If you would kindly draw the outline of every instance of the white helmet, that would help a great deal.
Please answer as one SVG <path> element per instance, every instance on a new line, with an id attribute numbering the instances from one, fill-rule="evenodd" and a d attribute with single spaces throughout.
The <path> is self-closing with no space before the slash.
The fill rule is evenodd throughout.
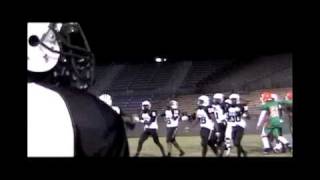
<path id="1" fill-rule="evenodd" d="M 202 106 L 209 106 L 210 102 L 210 98 L 209 97 L 205 95 L 202 95 L 198 98 L 197 105 Z"/>
<path id="2" fill-rule="evenodd" d="M 213 97 L 214 103 L 216 100 L 220 100 L 220 103 L 223 102 L 224 98 L 224 95 L 221 93 L 215 93 Z"/>
<path id="3" fill-rule="evenodd" d="M 231 94 L 229 97 L 229 98 L 231 101 L 232 103 L 232 99 L 235 99 L 236 100 L 236 104 L 240 104 L 240 95 L 238 94 Z"/>
<path id="4" fill-rule="evenodd" d="M 111 107 L 112 105 L 112 97 L 108 94 L 103 94 L 99 96 L 100 101 L 101 100 Z"/>
<path id="5" fill-rule="evenodd" d="M 174 100 L 171 100 L 169 103 L 170 107 L 173 109 L 178 109 L 178 102 Z"/>
<path id="6" fill-rule="evenodd" d="M 145 107 L 147 109 L 151 109 L 151 105 L 150 101 L 146 100 L 142 102 L 142 108 L 141 106 L 142 110 L 145 110 Z"/>
<path id="7" fill-rule="evenodd" d="M 49 50 L 44 46 L 49 47 L 54 50 L 60 52 L 60 47 L 57 40 L 55 33 L 49 27 L 52 23 L 27 23 L 27 67 L 28 71 L 35 72 L 45 72 L 50 70 L 55 67 L 58 62 L 60 55 L 61 54 L 53 52 Z M 62 26 L 62 23 L 56 23 L 53 28 L 58 32 L 59 32 Z"/>
<path id="8" fill-rule="evenodd" d="M 230 99 L 226 99 L 225 102 L 225 103 L 230 104 L 232 103 Z"/>

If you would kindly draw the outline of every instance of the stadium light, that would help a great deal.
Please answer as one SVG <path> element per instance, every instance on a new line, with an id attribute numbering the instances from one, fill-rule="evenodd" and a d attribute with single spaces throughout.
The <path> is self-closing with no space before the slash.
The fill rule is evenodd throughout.
<path id="1" fill-rule="evenodd" d="M 162 63 L 162 59 L 158 57 L 154 59 L 156 60 L 155 61 L 160 63 L 161 61 Z"/>
<path id="2" fill-rule="evenodd" d="M 168 61 L 167 60 L 167 58 L 163 58 L 157 57 L 156 56 L 155 61 L 159 63 L 164 62 Z"/>

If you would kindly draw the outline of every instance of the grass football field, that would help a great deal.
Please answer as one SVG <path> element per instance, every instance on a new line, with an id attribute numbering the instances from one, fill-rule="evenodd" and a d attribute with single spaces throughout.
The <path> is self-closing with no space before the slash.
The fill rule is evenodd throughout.
<path id="1" fill-rule="evenodd" d="M 262 149 L 262 145 L 260 137 L 258 134 L 247 134 L 243 136 L 242 143 L 243 147 L 248 153 L 248 157 L 293 157 L 292 153 L 289 152 L 285 153 L 273 153 L 266 155 L 263 154 Z M 177 136 L 176 139 L 180 146 L 185 152 L 184 157 L 201 157 L 200 136 Z M 151 136 L 144 142 L 142 150 L 139 157 L 161 157 L 161 153 L 159 148 L 155 145 Z M 137 147 L 138 143 L 138 138 L 129 138 L 130 156 L 134 156 L 136 152 Z M 160 142 L 164 147 L 167 154 L 167 145 L 165 141 L 165 137 L 160 137 Z M 178 157 L 179 153 L 173 146 L 172 151 L 172 157 Z M 210 148 L 208 147 L 207 157 L 216 157 Z M 231 152 L 230 157 L 236 157 L 236 148 L 234 147 Z M 284 136 L 291 142 L 291 138 L 289 134 Z"/>

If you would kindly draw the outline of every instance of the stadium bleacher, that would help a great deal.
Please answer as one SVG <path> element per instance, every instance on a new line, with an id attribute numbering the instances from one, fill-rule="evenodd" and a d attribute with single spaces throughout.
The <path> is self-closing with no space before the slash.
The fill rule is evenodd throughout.
<path id="1" fill-rule="evenodd" d="M 291 65 L 288 56 L 281 55 L 272 57 L 271 60 L 267 58 L 263 58 L 245 66 L 237 66 L 236 70 L 230 74 L 223 75 L 219 81 L 210 81 L 209 76 L 213 74 L 216 75 L 233 65 L 232 60 L 226 61 L 197 61 L 193 62 L 187 72 L 185 72 L 176 91 L 165 91 L 164 87 L 170 88 L 170 82 L 178 75 L 176 69 L 181 66 L 181 62 L 157 64 L 159 63 L 130 64 L 122 65 L 123 66 L 111 81 L 108 91 L 113 98 L 113 104 L 120 107 L 125 113 L 130 114 L 138 113 L 141 109 L 141 102 L 144 100 L 150 100 L 152 103 L 152 109 L 162 112 L 170 100 L 174 99 L 178 101 L 182 112 L 193 113 L 196 107 L 197 97 L 202 94 L 196 91 L 197 85 L 201 80 L 205 80 L 209 84 L 203 87 L 207 89 L 203 94 L 211 96 L 216 92 L 222 92 L 229 96 L 233 92 L 240 93 L 242 102 L 247 102 L 251 116 L 253 120 L 247 123 L 251 125 L 247 131 L 256 133 L 256 129 L 249 129 L 255 124 L 260 112 L 259 107 L 260 103 L 259 96 L 262 90 L 269 88 L 283 98 L 287 91 L 292 89 L 292 77 Z M 99 78 L 103 78 L 104 71 L 102 69 L 98 70 Z M 136 131 L 128 133 L 129 136 L 134 136 Z M 265 79 L 272 82 L 262 84 L 260 80 L 267 82 Z M 183 89 L 188 89 L 182 93 Z M 101 87 L 103 87 L 99 81 Z"/>

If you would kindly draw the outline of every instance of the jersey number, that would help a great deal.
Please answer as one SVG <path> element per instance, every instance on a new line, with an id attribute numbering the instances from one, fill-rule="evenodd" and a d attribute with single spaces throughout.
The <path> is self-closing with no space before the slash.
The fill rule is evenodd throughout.
<path id="1" fill-rule="evenodd" d="M 270 116 L 273 117 L 279 117 L 279 114 L 278 107 L 270 107 Z"/>
<path id="2" fill-rule="evenodd" d="M 215 114 L 214 112 L 216 119 L 220 119 L 219 118 L 217 111 Z"/>
<path id="3" fill-rule="evenodd" d="M 200 120 L 201 124 L 205 124 L 206 123 L 206 119 L 207 118 L 204 117 L 200 118 Z"/>
<path id="4" fill-rule="evenodd" d="M 240 118 L 238 118 L 235 116 L 231 116 L 230 118 L 230 122 L 240 122 Z"/>
<path id="5" fill-rule="evenodd" d="M 167 124 L 171 124 L 171 122 L 170 118 L 167 118 Z"/>

